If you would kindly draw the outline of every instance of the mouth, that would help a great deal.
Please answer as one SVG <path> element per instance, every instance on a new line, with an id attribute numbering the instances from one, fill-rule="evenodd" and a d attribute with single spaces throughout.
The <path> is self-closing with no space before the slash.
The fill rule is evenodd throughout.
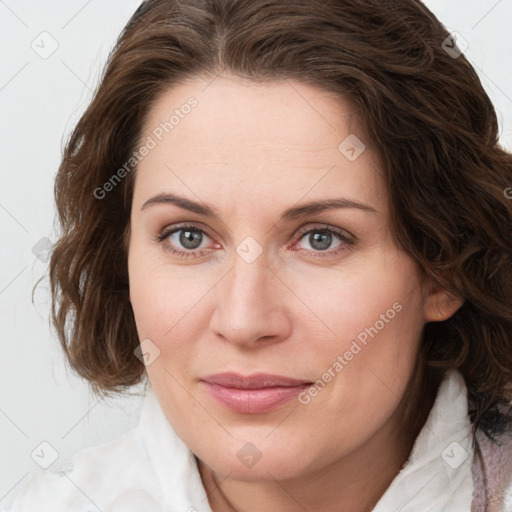
<path id="1" fill-rule="evenodd" d="M 312 382 L 275 375 L 261 373 L 247 376 L 243 376 L 235 373 L 224 373 L 209 376 L 200 380 L 211 397 L 228 409 L 234 412 L 249 414 L 261 414 L 279 408 L 295 398 L 303 391 L 313 384 Z"/>

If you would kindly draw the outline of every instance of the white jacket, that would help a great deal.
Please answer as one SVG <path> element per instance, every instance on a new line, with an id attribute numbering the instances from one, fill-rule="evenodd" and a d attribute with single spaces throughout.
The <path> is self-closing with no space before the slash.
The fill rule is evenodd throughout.
<path id="1" fill-rule="evenodd" d="M 117 440 L 94 447 L 81 450 L 73 457 L 69 468 L 56 473 L 38 468 L 17 497 L 9 511 L 2 508 L 2 512 L 162 512 L 212 512 L 192 453 L 177 435 L 167 420 L 153 392 L 150 388 L 144 400 L 138 425 Z M 470 421 L 467 415 L 467 392 L 462 376 L 457 372 L 450 372 L 441 385 L 436 400 L 425 425 L 417 438 L 409 459 L 372 512 L 470 512 L 474 485 L 471 471 L 473 456 Z M 512 512 L 512 484 L 503 511 Z"/>

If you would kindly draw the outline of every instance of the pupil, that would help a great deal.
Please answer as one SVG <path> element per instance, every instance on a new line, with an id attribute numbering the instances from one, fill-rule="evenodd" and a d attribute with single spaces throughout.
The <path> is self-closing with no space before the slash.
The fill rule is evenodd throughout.
<path id="1" fill-rule="evenodd" d="M 180 237 L 180 242 L 185 248 L 190 249 L 196 249 L 201 243 L 201 235 L 199 232 L 188 230 L 182 230 Z M 199 241 L 199 243 L 195 242 Z"/>
<path id="2" fill-rule="evenodd" d="M 312 247 L 318 250 L 323 250 L 327 249 L 330 245 L 332 240 L 332 235 L 328 233 L 316 233 L 310 235 L 310 243 Z"/>

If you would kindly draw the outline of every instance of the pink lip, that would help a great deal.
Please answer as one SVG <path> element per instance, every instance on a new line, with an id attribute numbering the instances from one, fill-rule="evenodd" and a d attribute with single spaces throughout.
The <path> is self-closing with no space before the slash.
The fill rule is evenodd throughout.
<path id="1" fill-rule="evenodd" d="M 245 377 L 234 373 L 224 373 L 210 376 L 200 380 L 205 384 L 208 392 L 212 397 L 229 409 L 235 412 L 251 414 L 263 413 L 278 408 L 296 397 L 313 383 L 270 374 L 256 374 Z"/>

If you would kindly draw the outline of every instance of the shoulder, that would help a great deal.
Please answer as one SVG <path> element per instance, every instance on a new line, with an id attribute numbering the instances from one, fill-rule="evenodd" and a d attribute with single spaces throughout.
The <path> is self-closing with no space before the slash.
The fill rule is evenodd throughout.
<path id="1" fill-rule="evenodd" d="M 67 465 L 57 472 L 38 468 L 15 500 L 10 509 L 1 512 L 32 512 L 36 509 L 40 512 L 86 512 L 99 510 L 106 511 L 158 510 L 154 498 L 158 499 L 159 489 L 139 431 L 135 428 L 113 441 L 81 450 L 75 454 Z"/>
<path id="2" fill-rule="evenodd" d="M 484 510 L 490 512 L 512 511 L 512 432 L 497 437 L 496 441 L 492 441 L 478 430 L 475 437 L 476 452 L 473 466 L 474 490 L 474 501 L 472 511 L 477 512 Z"/>
<path id="3" fill-rule="evenodd" d="M 507 439 L 502 442 L 501 449 L 505 454 L 504 459 L 504 463 L 507 465 L 502 470 L 505 475 L 505 482 L 502 501 L 504 502 L 504 511 L 512 511 L 512 434 Z"/>

